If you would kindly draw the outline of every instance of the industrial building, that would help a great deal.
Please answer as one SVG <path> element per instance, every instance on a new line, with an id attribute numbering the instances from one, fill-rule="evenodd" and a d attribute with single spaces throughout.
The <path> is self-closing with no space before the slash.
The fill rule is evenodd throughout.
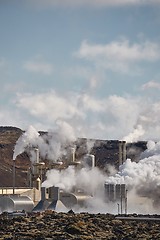
<path id="1" fill-rule="evenodd" d="M 60 171 L 67 168 L 69 166 L 73 166 L 77 169 L 86 168 L 93 168 L 96 166 L 101 169 L 105 169 L 107 163 L 113 164 L 117 166 L 121 165 L 125 161 L 126 157 L 126 143 L 123 141 L 110 141 L 86 139 L 78 139 L 75 146 L 69 146 L 67 152 L 69 153 L 63 158 L 56 162 L 51 162 L 47 163 L 40 158 L 38 148 L 33 148 L 36 154 L 36 158 L 35 160 L 28 169 L 27 174 L 28 187 L 24 188 L 16 187 L 16 177 L 15 160 L 13 166 L 13 186 L 9 188 L 0 188 L 0 211 L 14 211 L 19 210 L 32 211 L 40 211 L 48 209 L 56 210 L 61 209 L 66 210 L 66 211 L 76 205 L 83 206 L 85 205 L 85 201 L 94 196 L 92 196 L 81 189 L 74 189 L 70 192 L 65 192 L 54 186 L 48 189 L 41 186 L 42 182 L 45 180 L 46 172 L 50 169 L 57 169 Z M 91 149 L 89 154 L 87 148 L 88 140 L 92 145 Z"/>
<path id="2" fill-rule="evenodd" d="M 135 146 L 127 144 L 125 141 L 111 140 L 99 140 L 95 139 L 79 138 L 73 143 L 65 147 L 68 153 L 55 161 L 54 156 L 53 159 L 42 159 L 39 154 L 39 150 L 36 146 L 34 149 L 36 156 L 35 161 L 29 164 L 25 171 L 21 171 L 23 178 L 19 176 L 19 167 L 21 163 L 21 158 L 30 158 L 25 152 L 19 155 L 15 161 L 13 161 L 13 168 L 9 175 L 10 181 L 11 182 L 10 187 L 0 187 L 0 211 L 2 212 L 7 210 L 12 211 L 22 210 L 29 211 L 42 211 L 47 209 L 58 210 L 62 209 L 66 211 L 74 206 L 85 206 L 86 201 L 87 201 L 94 197 L 94 194 L 85 191 L 85 189 L 79 189 L 75 187 L 69 192 L 63 190 L 54 186 L 47 188 L 42 187 L 42 184 L 45 180 L 47 171 L 53 169 L 57 169 L 58 171 L 62 171 L 72 165 L 75 169 L 88 168 L 93 169 L 95 166 L 107 174 L 108 165 L 112 165 L 118 170 L 119 166 L 124 163 L 127 157 L 131 157 L 134 158 L 134 153 L 129 150 Z M 106 204 L 110 201 L 115 202 L 121 206 L 121 210 L 125 211 L 126 205 L 126 187 L 123 185 L 109 186 L 104 182 L 104 193 Z M 13 143 L 7 142 L 0 146 L 1 155 L 3 156 L 5 148 L 10 155 L 13 154 Z M 7 128 L 7 132 L 15 131 L 17 135 L 13 135 L 14 142 L 23 132 L 19 130 L 17 134 L 17 129 Z M 145 141 L 144 143 L 136 146 L 136 150 L 140 150 L 139 153 L 147 147 Z M 19 184 L 21 178 L 25 183 L 25 187 Z M 41 134 L 47 134 L 46 132 Z M 3 131 L 1 135 L 3 136 Z"/>

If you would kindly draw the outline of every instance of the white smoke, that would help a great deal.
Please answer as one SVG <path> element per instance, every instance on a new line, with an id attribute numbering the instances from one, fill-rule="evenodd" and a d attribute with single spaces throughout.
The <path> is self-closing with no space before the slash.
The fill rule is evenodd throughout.
<path id="1" fill-rule="evenodd" d="M 151 140 L 147 142 L 147 147 L 146 151 L 143 152 L 140 157 L 141 159 L 151 157 L 155 155 L 158 155 L 159 157 L 160 153 L 160 142 L 157 142 L 157 143 L 153 141 L 151 141 Z"/>
<path id="2" fill-rule="evenodd" d="M 88 138 L 86 143 L 87 149 L 87 153 L 91 153 L 92 148 L 93 149 L 95 142 L 95 140 L 89 140 Z"/>
<path id="3" fill-rule="evenodd" d="M 102 194 L 95 196 L 97 197 L 90 198 L 85 202 L 85 206 L 81 207 L 78 207 L 76 206 L 73 208 L 75 212 L 87 212 L 95 214 L 102 213 L 106 214 L 107 213 L 117 214 L 117 207 L 115 203 L 111 202 L 110 202 L 106 204 L 106 202 L 104 200 L 102 192 L 100 193 Z"/>
<path id="4" fill-rule="evenodd" d="M 17 141 L 14 150 L 13 159 L 15 160 L 17 156 L 25 151 L 27 151 L 31 156 L 31 161 L 35 161 L 35 153 L 33 156 L 34 150 L 33 152 L 33 148 L 37 148 L 39 149 L 40 157 L 55 161 L 57 161 L 59 157 L 63 154 L 65 154 L 65 151 L 63 147 L 71 142 L 76 140 L 76 137 L 73 128 L 67 123 L 60 120 L 56 122 L 56 126 L 54 130 L 50 131 L 48 131 L 48 134 L 40 135 L 37 131 L 33 126 L 29 126 L 29 127 L 20 137 Z"/>
<path id="5" fill-rule="evenodd" d="M 29 126 L 26 132 L 23 133 L 17 141 L 14 149 L 13 160 L 15 160 L 17 156 L 25 151 L 27 147 L 36 146 L 37 146 L 37 143 L 39 138 L 39 134 L 36 130 L 36 129 L 31 126 Z"/>
<path id="6" fill-rule="evenodd" d="M 106 178 L 106 176 L 101 173 L 99 169 L 95 167 L 91 169 L 87 168 L 77 169 L 73 166 L 69 166 L 66 170 L 59 171 L 55 169 L 49 170 L 46 175 L 47 179 L 42 183 L 42 186 L 47 188 L 50 187 L 54 186 L 59 187 L 64 190 L 68 192 L 72 191 L 75 187 L 82 190 L 91 195 L 95 193 L 99 187 L 104 185 L 104 182 Z"/>
<path id="7" fill-rule="evenodd" d="M 106 178 L 106 183 L 117 184 L 126 184 L 127 187 L 129 191 L 134 191 L 137 196 L 141 197 L 145 197 L 153 201 L 155 205 L 160 196 L 160 142 L 156 143 L 149 141 L 147 145 L 147 149 L 141 156 L 141 160 L 138 161 L 140 162 L 133 162 L 129 159 L 126 160 L 119 168 L 119 172 L 117 173 L 113 176 L 110 176 L 107 180 Z"/>
<path id="8" fill-rule="evenodd" d="M 145 130 L 143 129 L 142 125 L 138 125 L 134 128 L 133 132 L 130 133 L 130 134 L 123 138 L 124 141 L 132 143 L 132 142 L 136 142 L 145 134 Z"/>

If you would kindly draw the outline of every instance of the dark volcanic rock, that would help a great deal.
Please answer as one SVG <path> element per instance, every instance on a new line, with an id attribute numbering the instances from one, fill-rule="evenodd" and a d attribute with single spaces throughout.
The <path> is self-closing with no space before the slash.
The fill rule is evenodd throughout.
<path id="1" fill-rule="evenodd" d="M 81 240 L 87 239 L 94 240 L 108 239 L 113 240 L 135 240 L 142 239 L 146 240 L 151 239 L 160 239 L 159 222 L 153 221 L 134 221 L 121 220 L 115 219 L 114 215 L 104 214 L 95 214 L 81 213 L 77 214 L 59 213 L 49 211 L 41 213 L 34 213 L 30 214 L 26 217 L 16 217 L 12 219 L 8 219 L 6 214 L 0 214 L 0 239 L 17 239 L 15 240 L 36 239 L 38 240 L 43 239 L 47 240 L 51 239 L 66 240 L 66 239 Z"/>
<path id="2" fill-rule="evenodd" d="M 13 183 L 12 182 L 12 177 L 13 159 L 13 152 L 16 142 L 23 132 L 21 129 L 14 127 L 0 127 L 0 176 L 1 176 L 0 187 L 11 187 Z M 22 186 L 20 187 L 26 186 L 26 175 L 27 177 L 26 170 L 28 169 L 29 161 L 28 155 L 24 153 L 17 157 L 16 162 L 16 186 Z"/>

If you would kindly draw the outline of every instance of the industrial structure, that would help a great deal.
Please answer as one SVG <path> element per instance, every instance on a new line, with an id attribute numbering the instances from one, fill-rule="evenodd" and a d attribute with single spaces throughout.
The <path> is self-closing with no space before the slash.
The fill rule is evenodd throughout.
<path id="1" fill-rule="evenodd" d="M 105 183 L 105 199 L 107 203 L 108 203 L 112 202 L 117 203 L 118 211 L 118 215 L 119 213 L 123 214 L 123 213 L 127 214 L 127 192 L 126 185 L 124 184 L 111 184 Z"/>
<path id="2" fill-rule="evenodd" d="M 33 201 L 30 197 L 26 196 L 14 195 L 4 195 L 0 197 L 0 212 L 5 212 L 22 211 L 31 212 L 34 206 L 34 202 Z"/>
<path id="3" fill-rule="evenodd" d="M 56 169 L 60 171 L 69 167 L 69 166 L 73 166 L 77 169 L 86 168 L 92 169 L 96 166 L 102 169 L 106 167 L 106 162 L 118 167 L 126 160 L 126 143 L 123 141 L 115 141 L 93 140 L 79 139 L 76 146 L 69 146 L 67 155 L 55 162 L 50 162 L 46 164 L 46 162 L 41 160 L 39 154 L 39 149 L 34 147 L 35 155 L 36 155 L 34 163 L 32 163 L 28 170 L 27 178 L 28 178 L 28 188 L 16 188 L 16 183 L 15 160 L 13 166 L 13 188 L 0 188 L 0 212 L 7 211 L 17 211 L 21 210 L 30 211 L 43 211 L 48 209 L 52 210 L 61 211 L 59 210 L 66 211 L 70 209 L 74 206 L 85 206 L 86 201 L 95 196 L 88 193 L 84 190 L 75 188 L 70 192 L 66 192 L 55 186 L 48 188 L 42 187 L 42 183 L 45 179 L 46 173 L 49 169 Z M 121 197 L 124 201 L 125 197 L 123 186 L 115 186 L 116 191 L 112 191 L 110 186 L 105 185 L 105 192 L 107 197 L 106 199 L 114 201 Z M 86 147 L 87 141 L 93 142 L 93 146 L 89 155 Z M 113 156 L 113 148 L 116 149 Z M 109 162 L 110 158 L 115 161 Z M 103 158 L 101 154 L 102 154 L 103 152 Z"/>

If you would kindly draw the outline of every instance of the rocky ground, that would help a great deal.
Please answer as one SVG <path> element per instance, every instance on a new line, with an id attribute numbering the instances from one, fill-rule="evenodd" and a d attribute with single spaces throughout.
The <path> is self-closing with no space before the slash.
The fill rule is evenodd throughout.
<path id="1" fill-rule="evenodd" d="M 52 240 L 50 239 L 63 240 L 69 239 L 78 240 L 83 240 L 87 239 L 94 240 L 108 239 L 117 240 L 133 240 L 140 239 L 142 240 L 153 239 L 157 240 L 160 239 L 160 234 L 159 221 L 135 221 L 119 220 L 115 218 L 115 216 L 108 214 L 94 214 L 82 213 L 76 214 L 72 212 L 66 213 L 58 213 L 49 211 L 42 213 L 32 213 L 26 216 L 9 217 L 4 213 L 0 215 L 0 239 L 5 239 L 12 240 L 10 239 L 22 240 L 26 239 L 27 240 L 33 239 L 38 240 Z"/>

